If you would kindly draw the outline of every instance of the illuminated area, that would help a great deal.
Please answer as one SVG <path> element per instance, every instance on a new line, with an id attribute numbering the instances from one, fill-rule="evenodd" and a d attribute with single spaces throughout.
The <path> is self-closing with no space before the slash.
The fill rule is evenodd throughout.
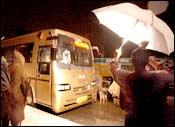
<path id="1" fill-rule="evenodd" d="M 148 41 L 149 39 L 150 34 L 148 28 L 143 22 L 139 21 L 138 21 L 134 18 L 130 16 L 126 15 L 116 11 L 108 10 L 110 11 L 104 11 L 98 12 L 98 16 L 101 22 L 107 26 L 109 28 L 120 36 L 124 38 L 133 42 L 138 43 L 142 41 Z"/>
<path id="2" fill-rule="evenodd" d="M 126 37 L 124 38 L 128 38 L 128 40 L 132 40 L 131 41 L 136 43 L 137 44 L 143 41 L 149 41 L 149 37 L 151 33 L 149 32 L 148 28 L 144 23 L 139 21 L 138 23 L 137 21 L 137 23 L 131 31 L 132 32 L 130 32 L 124 36 Z"/>
<path id="3" fill-rule="evenodd" d="M 148 43 L 147 48 L 148 49 L 153 49 L 157 51 L 164 52 L 162 53 L 169 54 L 167 53 L 167 49 L 169 49 L 168 51 L 171 52 L 174 50 L 174 44 L 173 42 L 171 46 L 171 43 L 163 43 L 166 42 L 166 38 L 164 36 L 161 32 L 154 28 L 150 27 L 149 29 L 150 33 L 151 33 L 149 37 L 149 42 L 151 43 Z M 159 42 L 157 43 L 152 43 L 154 42 Z M 168 37 L 170 36 L 165 36 Z"/>
<path id="4" fill-rule="evenodd" d="M 71 121 L 60 117 L 46 112 L 40 110 L 32 107 L 30 106 L 26 106 L 25 109 L 25 114 L 28 114 L 24 116 L 26 117 L 25 118 L 23 122 L 22 121 L 22 126 L 44 126 L 42 125 L 47 126 L 63 126 L 61 125 L 68 126 L 81 126 L 81 125 L 75 122 L 73 122 Z"/>
<path id="5" fill-rule="evenodd" d="M 53 66 L 54 70 L 53 70 L 55 74 L 54 75 L 55 83 L 57 84 L 61 82 L 64 78 L 64 74 L 63 76 L 61 70 L 58 69 L 57 62 L 55 61 L 53 61 Z M 56 86 L 58 87 L 60 86 Z M 58 79 L 58 77 L 59 77 L 59 78 Z M 60 88 L 58 88 L 58 89 L 59 89 Z"/>
<path id="6" fill-rule="evenodd" d="M 85 43 L 78 39 L 79 40 L 77 40 L 74 42 L 75 46 L 82 48 L 89 49 L 89 47 L 87 43 Z"/>
<path id="7" fill-rule="evenodd" d="M 134 4 L 128 3 L 122 3 L 120 4 L 116 4 L 118 5 L 104 7 L 94 10 L 93 11 L 99 20 L 100 23 L 104 25 L 117 34 L 127 40 L 129 40 L 134 43 L 138 44 L 143 41 L 148 41 L 149 43 L 147 47 L 145 48 L 149 49 L 164 53 L 169 55 L 170 53 L 174 51 L 174 37 L 173 33 L 167 24 L 159 18 L 151 11 L 146 9 L 142 9 Z"/>

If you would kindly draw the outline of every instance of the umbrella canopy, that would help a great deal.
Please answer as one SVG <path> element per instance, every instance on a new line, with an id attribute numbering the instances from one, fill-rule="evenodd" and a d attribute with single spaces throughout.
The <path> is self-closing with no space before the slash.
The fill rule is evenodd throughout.
<path id="1" fill-rule="evenodd" d="M 123 3 L 115 5 L 114 5 L 101 8 L 93 10 L 93 12 L 97 17 L 100 23 L 104 25 L 126 40 L 129 40 L 137 44 L 143 41 L 149 41 L 149 42 L 146 48 L 149 49 L 164 53 L 169 55 L 170 53 L 174 51 L 174 35 L 173 33 L 166 23 L 159 18 L 154 15 L 152 11 L 144 9 L 142 9 L 134 4 L 128 3 Z"/>

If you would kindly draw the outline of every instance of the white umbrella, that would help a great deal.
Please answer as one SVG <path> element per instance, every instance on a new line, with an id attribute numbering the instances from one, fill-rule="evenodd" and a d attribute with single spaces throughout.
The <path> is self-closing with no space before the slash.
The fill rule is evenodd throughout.
<path id="1" fill-rule="evenodd" d="M 128 3 L 123 3 L 115 5 L 114 5 L 101 8 L 93 10 L 93 11 L 99 20 L 99 22 L 107 27 L 126 40 L 129 40 L 137 44 L 143 41 L 149 41 L 149 42 L 146 48 L 149 49 L 164 53 L 169 55 L 170 53 L 174 51 L 174 35 L 173 33 L 166 23 L 159 18 L 154 15 L 152 11 L 144 9 L 142 9 L 134 4 Z"/>

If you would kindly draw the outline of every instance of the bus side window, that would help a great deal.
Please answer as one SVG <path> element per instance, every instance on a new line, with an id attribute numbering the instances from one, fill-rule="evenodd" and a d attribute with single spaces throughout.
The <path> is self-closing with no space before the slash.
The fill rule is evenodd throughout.
<path id="1" fill-rule="evenodd" d="M 14 61 L 14 57 L 13 52 L 15 48 L 14 46 L 9 46 L 7 47 L 1 47 L 1 51 L 2 55 L 4 55 L 5 56 L 8 63 L 13 63 Z"/>
<path id="2" fill-rule="evenodd" d="M 51 48 L 49 47 L 43 47 L 39 49 L 39 62 L 50 62 L 51 60 Z"/>
<path id="3" fill-rule="evenodd" d="M 39 64 L 38 71 L 40 74 L 49 74 L 50 70 L 50 66 L 51 56 L 51 48 L 49 47 L 40 47 L 39 51 L 38 64 Z"/>
<path id="4" fill-rule="evenodd" d="M 17 45 L 15 46 L 16 50 L 17 50 L 22 53 L 25 58 L 25 62 L 27 63 L 31 63 L 32 61 L 32 55 L 34 44 L 34 42 L 29 42 L 29 43 Z"/>
<path id="5" fill-rule="evenodd" d="M 49 74 L 50 66 L 50 64 L 48 63 L 39 63 L 39 73 L 42 74 Z"/>

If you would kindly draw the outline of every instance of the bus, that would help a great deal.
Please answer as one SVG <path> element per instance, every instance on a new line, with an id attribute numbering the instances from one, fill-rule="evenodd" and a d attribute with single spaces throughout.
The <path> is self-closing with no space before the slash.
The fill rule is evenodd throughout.
<path id="1" fill-rule="evenodd" d="M 27 103 L 31 105 L 39 104 L 50 108 L 56 113 L 60 113 L 88 103 L 92 102 L 92 91 L 95 86 L 94 73 L 95 75 L 94 64 L 94 59 L 90 41 L 82 36 L 62 30 L 58 29 L 48 29 L 42 30 L 36 32 L 5 40 L 1 41 L 1 49 L 11 49 L 12 47 L 21 52 L 25 58 L 25 71 L 27 75 L 29 80 L 30 86 L 29 96 L 27 98 Z"/>

